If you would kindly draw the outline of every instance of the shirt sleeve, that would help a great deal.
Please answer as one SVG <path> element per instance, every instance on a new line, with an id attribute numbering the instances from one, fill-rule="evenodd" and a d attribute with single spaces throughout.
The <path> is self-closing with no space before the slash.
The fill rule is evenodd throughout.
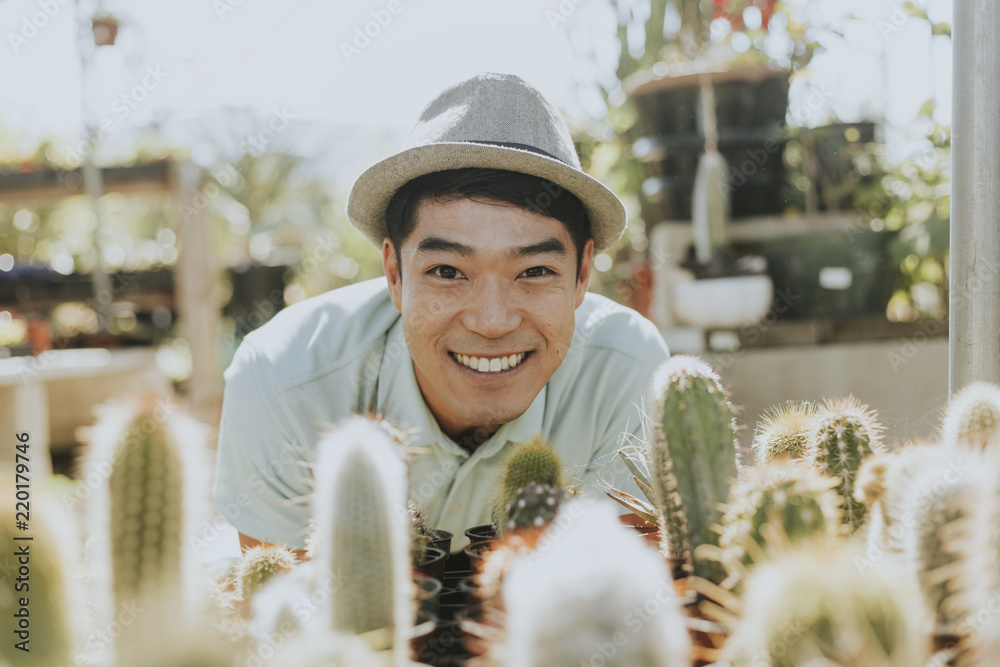
<path id="1" fill-rule="evenodd" d="M 225 376 L 225 384 L 213 493 L 215 507 L 239 532 L 262 541 L 283 544 L 291 548 L 304 548 L 308 509 L 303 499 L 309 490 L 305 468 L 300 464 L 302 448 L 294 436 L 294 431 L 267 377 L 267 371 L 248 337 L 241 344 Z"/>

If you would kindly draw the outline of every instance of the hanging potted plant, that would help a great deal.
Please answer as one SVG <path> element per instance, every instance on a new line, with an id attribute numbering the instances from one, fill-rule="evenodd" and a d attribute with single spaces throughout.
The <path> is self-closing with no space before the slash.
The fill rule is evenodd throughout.
<path id="1" fill-rule="evenodd" d="M 113 46 L 115 43 L 120 23 L 120 19 L 108 12 L 99 12 L 92 17 L 92 29 L 94 40 L 96 46 Z"/>

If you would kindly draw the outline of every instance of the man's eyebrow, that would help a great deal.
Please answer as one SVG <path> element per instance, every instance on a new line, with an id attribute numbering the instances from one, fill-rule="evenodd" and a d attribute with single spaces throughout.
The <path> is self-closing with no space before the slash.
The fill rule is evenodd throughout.
<path id="1" fill-rule="evenodd" d="M 423 239 L 418 243 L 417 249 L 417 253 L 443 252 L 454 253 L 466 257 L 474 255 L 474 249 L 467 245 L 443 239 L 439 237 L 431 236 Z"/>
<path id="2" fill-rule="evenodd" d="M 568 254 L 566 247 L 561 241 L 555 238 L 550 238 L 546 240 L 532 245 L 511 248 L 508 252 L 508 257 L 513 260 L 536 256 L 546 254 L 555 254 L 564 257 Z"/>

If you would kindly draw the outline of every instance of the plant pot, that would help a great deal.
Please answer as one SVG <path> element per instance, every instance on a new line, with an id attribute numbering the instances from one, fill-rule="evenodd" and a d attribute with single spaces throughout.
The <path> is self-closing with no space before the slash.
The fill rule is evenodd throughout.
<path id="1" fill-rule="evenodd" d="M 495 547 L 497 539 L 477 541 L 472 543 L 464 549 L 464 553 L 468 556 L 473 574 L 477 574 L 482 571 L 485 554 Z"/>
<path id="2" fill-rule="evenodd" d="M 443 588 L 442 581 L 431 576 L 418 572 L 413 572 L 413 579 L 415 594 L 419 609 L 433 614 L 438 615 L 439 601 Z"/>
<path id="3" fill-rule="evenodd" d="M 411 631 L 409 639 L 411 650 L 415 655 L 419 655 L 426 651 L 430 643 L 432 634 L 433 634 L 438 622 L 436 615 L 422 610 L 419 610 L 417 616 L 415 623 Z"/>
<path id="4" fill-rule="evenodd" d="M 659 527 L 655 524 L 649 522 L 634 513 L 629 513 L 619 516 L 619 521 L 641 535 L 646 543 L 658 547 L 660 543 L 660 538 Z"/>
<path id="5" fill-rule="evenodd" d="M 499 539 L 495 527 L 491 524 L 484 524 L 466 529 L 464 533 L 471 543 L 488 540 L 495 540 Z"/>
<path id="6" fill-rule="evenodd" d="M 495 609 L 489 609 L 476 605 L 472 605 L 455 615 L 455 620 L 459 628 L 464 634 L 464 643 L 466 650 L 474 656 L 486 655 L 492 646 L 496 646 L 503 641 L 505 622 L 503 613 Z"/>
<path id="7" fill-rule="evenodd" d="M 430 531 L 433 538 L 429 541 L 429 546 L 435 547 L 443 550 L 450 557 L 451 546 L 454 535 L 451 531 L 434 529 Z"/>
<path id="8" fill-rule="evenodd" d="M 484 601 L 481 587 L 478 585 L 473 577 L 467 577 L 458 583 L 457 591 L 465 594 L 467 598 L 467 604 L 471 605 L 476 604 L 482 604 Z"/>
<path id="9" fill-rule="evenodd" d="M 445 563 L 447 556 L 446 552 L 436 547 L 428 547 L 424 562 L 413 567 L 415 571 L 429 576 L 439 580 L 443 580 L 445 569 Z"/>

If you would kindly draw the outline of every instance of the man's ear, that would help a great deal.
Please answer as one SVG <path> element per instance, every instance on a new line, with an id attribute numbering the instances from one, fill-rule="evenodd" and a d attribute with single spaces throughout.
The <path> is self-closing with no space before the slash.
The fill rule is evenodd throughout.
<path id="1" fill-rule="evenodd" d="M 383 268 L 387 280 L 390 297 L 393 304 L 397 310 L 401 312 L 401 273 L 394 246 L 389 238 L 385 238 L 383 244 L 382 252 Z"/>
<path id="2" fill-rule="evenodd" d="M 582 256 L 576 289 L 576 308 L 581 305 L 587 291 L 589 285 L 592 267 L 594 243 L 591 237 L 585 244 Z"/>

